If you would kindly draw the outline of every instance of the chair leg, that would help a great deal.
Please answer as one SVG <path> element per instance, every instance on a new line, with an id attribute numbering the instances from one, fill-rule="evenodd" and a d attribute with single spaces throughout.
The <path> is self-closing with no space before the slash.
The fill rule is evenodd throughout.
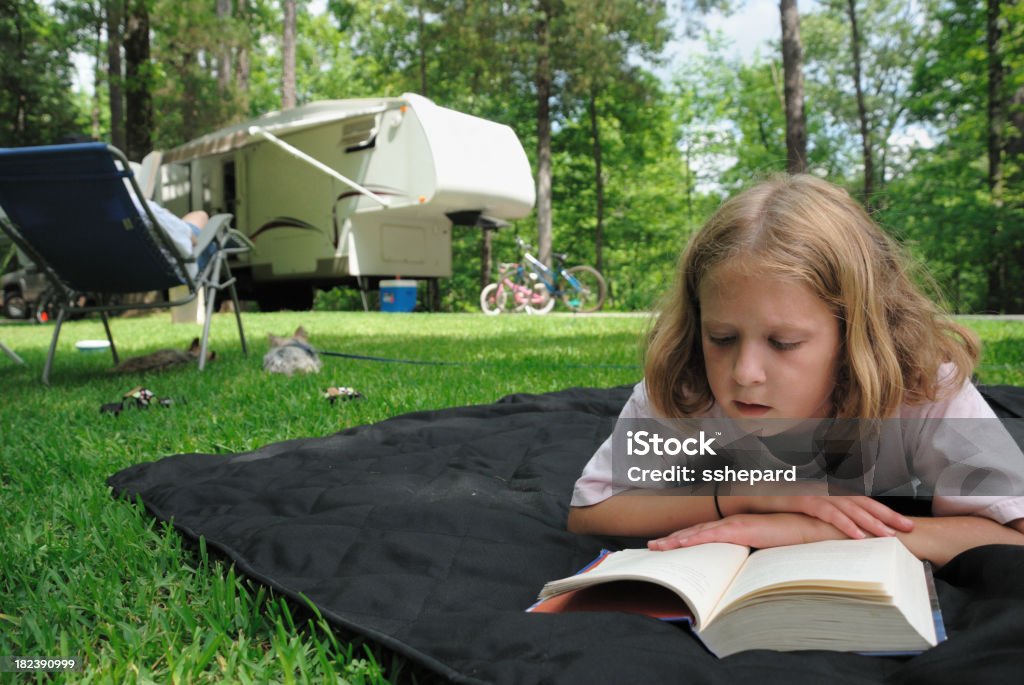
<path id="1" fill-rule="evenodd" d="M 8 347 L 2 342 L 0 342 L 0 349 L 16 363 L 23 365 L 26 363 L 15 352 Z"/>
<path id="2" fill-rule="evenodd" d="M 205 295 L 206 300 L 205 305 L 206 310 L 205 314 L 198 366 L 200 371 L 204 370 L 207 356 L 209 331 L 212 319 L 214 305 L 217 290 L 215 284 L 219 282 L 220 268 L 223 258 L 223 254 L 218 254 L 214 256 L 214 263 L 211 270 L 209 285 L 201 286 Z"/>
<path id="3" fill-rule="evenodd" d="M 224 267 L 228 280 L 232 280 L 229 289 L 234 307 L 235 316 L 240 338 L 243 355 L 248 356 L 247 348 L 241 316 L 240 304 L 230 268 L 225 260 Z"/>
<path id="4" fill-rule="evenodd" d="M 203 335 L 201 343 L 199 363 L 199 370 L 202 371 L 205 367 L 207 355 L 209 333 L 217 291 L 214 287 L 210 286 L 205 288 L 206 306 L 206 311 L 204 319 Z"/>
<path id="5" fill-rule="evenodd" d="M 49 386 L 49 377 L 61 328 L 67 312 L 67 304 L 61 304 L 59 308 L 54 332 L 49 349 L 42 376 L 42 380 L 43 384 Z"/>
<path id="6" fill-rule="evenodd" d="M 102 323 L 103 323 L 107 338 L 110 344 L 113 360 L 115 367 L 119 362 L 119 358 L 112 336 L 109 324 L 107 313 L 104 309 L 100 312 Z"/>

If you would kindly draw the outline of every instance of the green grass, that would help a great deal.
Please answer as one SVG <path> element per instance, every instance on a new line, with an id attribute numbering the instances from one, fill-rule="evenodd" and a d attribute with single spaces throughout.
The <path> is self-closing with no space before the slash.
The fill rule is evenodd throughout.
<path id="1" fill-rule="evenodd" d="M 105 337 L 99 320 L 71 322 L 63 329 L 49 390 L 38 383 L 53 327 L 0 323 L 0 339 L 24 357 L 27 367 L 16 367 L 0 354 L 0 512 L 0 655 L 82 656 L 86 661 L 85 682 L 350 682 L 409 681 L 413 668 L 402 660 L 334 633 L 316 616 L 237 576 L 229 563 L 187 546 L 179 536 L 135 506 L 113 500 L 104 479 L 126 466 L 172 454 L 239 452 L 289 438 L 324 435 L 410 411 L 493 401 L 509 393 L 551 391 L 571 386 L 604 386 L 633 382 L 640 377 L 638 340 L 645 318 L 560 317 L 322 313 L 245 315 L 251 355 L 242 357 L 233 318 L 218 314 L 212 326 L 211 345 L 219 356 L 202 374 L 190 367 L 144 376 L 111 376 L 109 352 L 79 353 L 74 341 Z M 301 322 L 321 349 L 380 356 L 463 362 L 460 366 L 389 364 L 326 357 L 320 375 L 286 378 L 261 372 L 267 333 L 290 334 Z M 111 325 L 122 357 L 167 347 L 185 347 L 199 327 L 170 324 L 167 313 L 147 318 L 114 320 Z M 172 407 L 101 416 L 98 409 L 139 384 L 175 401 Z M 332 405 L 320 395 L 330 385 L 354 386 L 366 399 Z"/>
<path id="2" fill-rule="evenodd" d="M 639 337 L 649 322 L 643 317 L 404 315 L 319 312 L 245 315 L 252 353 L 242 357 L 232 317 L 218 315 L 212 327 L 212 346 L 219 356 L 202 374 L 189 367 L 146 376 L 111 376 L 109 353 L 77 353 L 74 341 L 105 337 L 98 320 L 66 323 L 48 390 L 38 383 L 52 327 L 0 323 L 0 338 L 28 362 L 19 368 L 0 354 L 0 489 L 0 655 L 84 656 L 87 670 L 70 678 L 77 682 L 406 682 L 423 678 L 404 660 L 332 629 L 311 609 L 286 601 L 238 575 L 229 563 L 192 545 L 135 506 L 112 499 L 105 478 L 126 466 L 172 454 L 239 452 L 291 438 L 323 435 L 411 411 L 493 401 L 509 393 L 554 391 L 572 386 L 607 386 L 635 382 L 641 375 Z M 465 363 L 453 366 L 390 364 L 326 357 L 320 375 L 289 378 L 264 374 L 260 368 L 268 332 L 287 334 L 303 323 L 320 349 L 372 355 Z M 987 342 L 979 376 L 983 382 L 1024 385 L 1024 323 L 964 319 Z M 112 321 L 115 339 L 124 357 L 165 347 L 185 347 L 199 328 L 170 324 L 168 314 Z M 98 409 L 139 384 L 175 401 L 172 407 L 101 416 Z M 365 394 L 365 400 L 330 405 L 320 394 L 330 385 L 351 385 Z M 49 681 L 48 675 L 19 676 L 17 682 Z"/>

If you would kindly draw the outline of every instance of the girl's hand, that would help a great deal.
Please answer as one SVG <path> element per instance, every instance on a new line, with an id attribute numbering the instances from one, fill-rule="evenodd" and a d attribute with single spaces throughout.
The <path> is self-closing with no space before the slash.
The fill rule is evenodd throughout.
<path id="1" fill-rule="evenodd" d="M 736 508 L 731 507 L 730 497 L 720 497 L 719 503 L 725 514 L 737 510 L 744 513 L 768 513 L 785 512 L 802 513 L 831 525 L 850 538 L 860 539 L 869 536 L 884 537 L 893 536 L 900 532 L 911 532 L 914 526 L 914 522 L 872 498 L 862 495 L 818 495 L 794 494 L 790 495 L 763 495 L 739 497 Z"/>
<path id="2" fill-rule="evenodd" d="M 803 514 L 778 513 L 774 514 L 738 514 L 719 520 L 698 524 L 648 542 L 648 549 L 661 551 L 713 542 L 724 542 L 759 548 L 783 546 L 832 539 L 843 539 L 847 537 L 834 527 L 815 518 Z"/>

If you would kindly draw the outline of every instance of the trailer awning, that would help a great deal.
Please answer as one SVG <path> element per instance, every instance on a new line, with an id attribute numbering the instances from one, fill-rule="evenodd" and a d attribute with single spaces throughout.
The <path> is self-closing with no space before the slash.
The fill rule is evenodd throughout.
<path id="1" fill-rule="evenodd" d="M 254 125 L 277 136 L 286 135 L 295 131 L 336 121 L 381 113 L 407 104 L 403 98 L 377 98 L 372 99 L 330 100 L 316 102 L 282 112 L 272 112 L 255 119 L 230 126 L 200 137 L 164 153 L 163 163 L 182 162 L 205 156 L 226 153 L 262 139 L 250 133 L 249 128 Z"/>

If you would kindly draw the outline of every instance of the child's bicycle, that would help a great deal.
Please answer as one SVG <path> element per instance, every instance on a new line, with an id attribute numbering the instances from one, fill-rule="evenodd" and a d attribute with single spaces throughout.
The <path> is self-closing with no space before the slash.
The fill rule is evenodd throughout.
<path id="1" fill-rule="evenodd" d="M 490 315 L 496 315 L 506 311 L 525 312 L 529 314 L 543 314 L 549 312 L 554 306 L 555 302 L 544 285 L 536 281 L 536 277 L 532 272 L 528 272 L 521 263 L 500 263 L 496 282 L 490 283 L 481 290 L 480 303 L 483 312 Z"/>
<path id="2" fill-rule="evenodd" d="M 481 292 L 481 309 L 488 314 L 498 314 L 506 310 L 523 311 L 542 314 L 551 311 L 557 298 L 574 311 L 582 313 L 594 312 L 601 308 L 606 298 L 606 283 L 600 272 L 588 265 L 565 267 L 566 253 L 556 253 L 552 255 L 558 264 L 557 270 L 553 271 L 529 253 L 532 247 L 517 236 L 517 243 L 523 254 L 523 263 L 501 264 L 497 281 L 486 286 Z"/>

